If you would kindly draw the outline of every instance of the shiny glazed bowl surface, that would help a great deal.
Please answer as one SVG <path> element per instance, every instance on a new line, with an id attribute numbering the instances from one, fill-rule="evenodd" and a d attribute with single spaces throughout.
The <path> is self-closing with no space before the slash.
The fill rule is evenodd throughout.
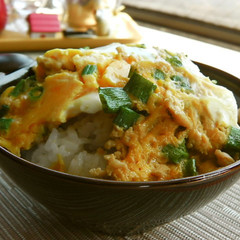
<path id="1" fill-rule="evenodd" d="M 134 234 L 142 232 L 163 224 L 172 221 L 199 209 L 214 199 L 220 194 L 226 190 L 240 178 L 240 161 L 218 170 L 206 174 L 180 179 L 166 181 L 146 182 L 123 182 L 94 179 L 66 174 L 47 169 L 27 161 L 14 155 L 0 147 L 0 166 L 15 183 L 24 191 L 60 217 L 71 220 L 74 225 L 83 226 L 109 234 L 123 235 L 128 234 Z M 214 68 L 203 64 L 197 63 L 203 73 L 234 92 L 236 99 L 240 107 L 240 80 L 233 76 L 220 70 Z"/>

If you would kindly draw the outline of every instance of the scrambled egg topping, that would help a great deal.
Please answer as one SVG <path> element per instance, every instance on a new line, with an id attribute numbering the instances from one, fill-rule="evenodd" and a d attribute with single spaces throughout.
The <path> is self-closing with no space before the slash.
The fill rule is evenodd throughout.
<path id="1" fill-rule="evenodd" d="M 238 159 L 238 154 L 230 152 L 224 150 L 232 127 L 239 129 L 237 122 L 238 116 L 237 105 L 232 92 L 223 87 L 217 85 L 208 78 L 202 75 L 197 67 L 185 55 L 172 53 L 158 48 L 147 48 L 139 46 L 129 46 L 118 44 L 113 44 L 106 47 L 93 49 L 54 49 L 37 58 L 37 65 L 35 70 L 36 80 L 27 79 L 21 86 L 9 87 L 2 94 L 0 100 L 1 110 L 7 109 L 1 116 L 0 129 L 0 145 L 20 156 L 22 150 L 28 150 L 35 144 L 43 141 L 49 131 L 83 112 L 91 114 L 104 110 L 104 103 L 99 96 L 99 88 L 115 88 L 126 89 L 131 101 L 131 112 L 136 113 L 138 117 L 128 128 L 116 122 L 110 137 L 102 150 L 108 166 L 101 175 L 107 178 L 124 181 L 142 181 L 165 180 L 199 174 L 211 171 L 234 162 Z M 129 90 L 126 86 L 131 78 L 131 72 L 135 72 L 136 81 L 140 79 L 148 84 L 142 87 L 151 86 L 149 95 L 135 93 L 139 90 Z M 98 171 L 92 170 L 93 177 L 98 177 Z M 138 88 L 137 84 L 130 89 Z"/>

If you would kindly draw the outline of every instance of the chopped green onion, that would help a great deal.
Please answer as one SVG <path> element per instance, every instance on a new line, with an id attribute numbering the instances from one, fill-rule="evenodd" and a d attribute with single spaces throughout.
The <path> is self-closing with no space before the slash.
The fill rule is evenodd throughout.
<path id="1" fill-rule="evenodd" d="M 146 49 L 146 45 L 144 44 L 135 44 L 134 47 L 142 48 Z"/>
<path id="2" fill-rule="evenodd" d="M 133 106 L 130 98 L 127 93 L 122 89 L 124 88 L 108 87 L 100 87 L 99 90 L 99 96 L 102 103 L 103 108 L 104 112 L 109 113 L 113 113 L 118 111 L 120 107 L 124 106 L 129 107 Z"/>
<path id="3" fill-rule="evenodd" d="M 168 159 L 172 161 L 172 162 L 177 164 L 181 162 L 183 160 L 188 158 L 189 156 L 189 155 L 186 148 L 185 141 L 183 141 L 183 143 L 178 146 L 177 147 L 171 144 L 165 145 L 162 151 Z"/>
<path id="4" fill-rule="evenodd" d="M 0 118 L 0 130 L 2 131 L 6 131 L 10 128 L 11 122 L 12 124 L 13 119 L 4 118 Z"/>
<path id="5" fill-rule="evenodd" d="M 227 142 L 225 146 L 225 149 L 229 150 L 240 151 L 240 129 L 235 127 L 231 127 Z"/>
<path id="6" fill-rule="evenodd" d="M 114 120 L 114 124 L 115 124 L 120 127 L 121 127 L 125 130 L 126 130 L 135 124 L 136 122 L 140 116 L 141 115 L 132 110 L 126 107 L 121 107 L 118 114 Z"/>
<path id="7" fill-rule="evenodd" d="M 192 89 L 190 83 L 188 79 L 182 76 L 178 75 L 175 75 L 170 78 L 174 81 L 174 82 L 177 87 L 179 88 L 183 88 L 183 89 L 191 91 Z"/>
<path id="8" fill-rule="evenodd" d="M 164 80 L 165 78 L 165 74 L 162 70 L 158 69 L 156 69 L 153 76 L 156 80 Z"/>
<path id="9" fill-rule="evenodd" d="M 20 80 L 16 86 L 14 88 L 10 94 L 10 96 L 17 97 L 22 93 L 25 91 L 25 79 L 21 79 L 23 80 Z"/>
<path id="10" fill-rule="evenodd" d="M 193 176 L 199 175 L 198 174 L 196 166 L 196 160 L 192 158 L 190 158 L 183 162 L 183 173 L 184 177 Z"/>
<path id="11" fill-rule="evenodd" d="M 37 100 L 42 96 L 44 89 L 42 86 L 37 86 L 33 88 L 32 88 L 30 92 L 28 94 L 30 100 L 35 101 Z"/>
<path id="12" fill-rule="evenodd" d="M 33 76 L 29 76 L 29 77 L 25 79 L 25 91 L 32 87 L 36 86 L 36 84 L 37 84 L 35 75 L 31 75 Z"/>
<path id="13" fill-rule="evenodd" d="M 135 71 L 132 75 L 130 79 L 126 85 L 125 84 L 124 90 L 138 98 L 144 103 L 148 103 L 147 102 L 150 96 L 154 91 L 157 87 L 157 86 L 147 79 L 140 75 Z"/>
<path id="14" fill-rule="evenodd" d="M 95 73 L 97 71 L 97 67 L 98 66 L 89 64 L 85 66 L 82 72 L 82 75 L 89 75 Z"/>
<path id="15" fill-rule="evenodd" d="M 177 67 L 181 67 L 182 66 L 182 62 L 180 58 L 177 56 L 170 56 L 172 57 L 168 57 L 166 60 L 173 66 Z"/>
<path id="16" fill-rule="evenodd" d="M 0 118 L 1 118 L 7 114 L 10 108 L 9 106 L 4 104 L 4 105 L 1 106 L 0 111 Z"/>
<path id="17" fill-rule="evenodd" d="M 31 87 L 34 87 L 36 84 L 36 79 L 34 75 L 32 76 L 31 76 L 25 79 L 21 79 L 18 83 L 14 88 L 10 94 L 10 96 L 17 97 L 21 94 L 23 93 Z"/>

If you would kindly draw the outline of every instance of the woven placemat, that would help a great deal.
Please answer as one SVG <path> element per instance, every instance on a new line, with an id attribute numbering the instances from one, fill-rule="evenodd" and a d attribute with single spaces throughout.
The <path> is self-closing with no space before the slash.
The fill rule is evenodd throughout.
<path id="1" fill-rule="evenodd" d="M 99 239 L 108 240 L 138 240 L 142 239 L 151 240 L 161 239 L 182 240 L 192 239 L 211 240 L 234 240 L 240 239 L 240 180 L 228 190 L 212 202 L 198 211 L 192 214 L 172 222 L 163 226 L 158 227 L 151 231 L 138 236 L 114 237 L 108 236 L 98 233 L 94 233 L 88 229 L 80 229 L 72 226 L 67 222 L 54 216 L 44 207 L 32 199 L 20 190 L 8 177 L 4 172 L 0 171 L 0 240 L 7 240 L 58 240 L 101 240 Z"/>

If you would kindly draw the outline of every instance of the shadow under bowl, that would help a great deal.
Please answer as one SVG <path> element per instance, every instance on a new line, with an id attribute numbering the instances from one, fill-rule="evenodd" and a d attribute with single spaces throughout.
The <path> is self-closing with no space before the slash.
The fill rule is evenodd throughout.
<path id="1" fill-rule="evenodd" d="M 240 178 L 240 161 L 218 170 L 206 174 L 185 178 L 166 181 L 146 182 L 123 182 L 95 179 L 71 175 L 44 168 L 16 156 L 12 154 L 3 148 L 0 148 L 0 166 L 13 181 L 25 192 L 42 204 L 51 211 L 63 218 L 71 220 L 74 225 L 85 226 L 95 231 L 99 231 L 107 234 L 116 235 L 137 234 L 174 220 L 191 213 L 206 205 L 231 186 Z M 225 72 L 203 64 L 197 63 L 203 73 L 212 79 L 216 79 L 219 84 L 227 87 L 234 92 L 238 105 L 240 102 L 240 80 L 237 78 Z"/>

